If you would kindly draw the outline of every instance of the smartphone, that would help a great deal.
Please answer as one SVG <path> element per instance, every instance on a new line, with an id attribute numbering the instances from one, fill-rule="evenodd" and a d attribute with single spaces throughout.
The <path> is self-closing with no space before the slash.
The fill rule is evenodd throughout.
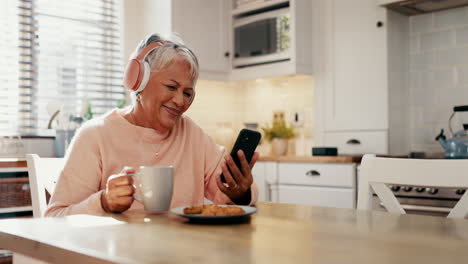
<path id="1" fill-rule="evenodd" d="M 235 142 L 230 155 L 237 166 L 241 171 L 241 164 L 237 153 L 240 149 L 243 151 L 245 156 L 249 164 L 255 152 L 255 150 L 260 141 L 261 137 L 260 133 L 256 131 L 247 129 L 242 129 L 239 134 Z M 223 174 L 221 174 L 221 180 L 224 184 L 226 181 Z"/>

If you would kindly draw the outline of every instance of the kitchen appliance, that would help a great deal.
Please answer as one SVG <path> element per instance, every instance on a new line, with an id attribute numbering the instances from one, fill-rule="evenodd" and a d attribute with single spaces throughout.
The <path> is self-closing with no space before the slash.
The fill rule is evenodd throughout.
<path id="1" fill-rule="evenodd" d="M 389 185 L 388 186 L 391 190 L 405 211 L 409 214 L 417 214 L 439 216 L 446 217 L 450 211 L 460 199 L 466 191 L 466 189 L 446 188 L 429 188 L 422 186 L 411 186 Z M 374 195 L 373 200 L 373 208 L 377 210 L 385 210 L 379 198 Z"/>
<path id="2" fill-rule="evenodd" d="M 290 31 L 290 15 L 288 3 L 285 2 L 286 6 L 282 5 L 276 6 L 260 12 L 253 12 L 242 15 L 234 19 L 233 23 L 234 31 L 234 53 L 233 64 L 235 68 L 240 68 L 270 63 L 286 61 L 290 60 L 290 48 L 291 44 Z"/>
<path id="3" fill-rule="evenodd" d="M 337 156 L 338 154 L 338 149 L 335 147 L 313 147 L 312 150 L 312 155 L 315 156 Z"/>
<path id="4" fill-rule="evenodd" d="M 408 186 L 387 184 L 387 185 L 393 193 L 404 210 L 409 214 L 416 214 L 438 216 L 446 217 L 450 211 L 461 198 L 466 191 L 466 189 L 419 186 Z M 410 158 L 423 159 L 443 159 L 444 157 L 443 153 L 412 152 L 408 157 Z M 378 197 L 374 193 L 372 209 L 377 210 L 386 211 L 386 210 Z"/>
<path id="5" fill-rule="evenodd" d="M 391 3 L 384 5 L 389 9 L 407 15 L 415 15 L 439 11 L 454 8 L 456 8 L 468 5 L 468 0 L 407 0 L 403 1 L 390 1 Z"/>
<path id="6" fill-rule="evenodd" d="M 456 113 L 464 112 L 468 112 L 468 105 L 463 106 L 456 106 L 453 108 L 453 112 L 449 119 L 449 124 L 448 124 L 450 132 L 453 138 L 446 139 L 446 136 L 444 135 L 444 131 L 442 128 L 440 134 L 436 138 L 444 149 L 446 158 L 461 159 L 468 159 L 468 120 L 463 120 L 463 129 L 453 133 L 452 124 L 452 120 Z"/>

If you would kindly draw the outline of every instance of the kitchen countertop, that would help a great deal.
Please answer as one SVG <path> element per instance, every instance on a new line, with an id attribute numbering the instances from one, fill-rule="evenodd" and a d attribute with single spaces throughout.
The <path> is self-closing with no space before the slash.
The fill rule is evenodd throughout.
<path id="1" fill-rule="evenodd" d="M 361 163 L 363 155 L 340 155 L 336 156 L 261 156 L 258 161 L 288 162 L 295 162 L 326 163 Z M 377 157 L 400 158 L 409 158 L 409 155 L 377 155 Z"/>
<path id="2" fill-rule="evenodd" d="M 184 218 L 165 213 L 153 214 L 142 211 L 127 212 L 122 214 L 109 214 L 101 216 L 77 215 L 56 218 L 10 219 L 0 221 L 0 247 L 52 263 L 255 263 L 360 263 L 364 264 L 383 263 L 465 263 L 468 258 L 468 221 L 461 219 L 453 219 L 416 215 L 402 215 L 383 212 L 374 212 L 345 209 L 286 204 L 258 202 L 256 212 L 249 221 L 227 225 L 190 223 Z"/>
<path id="3" fill-rule="evenodd" d="M 322 163 L 360 163 L 362 156 L 261 156 L 258 161 L 265 161 L 286 162 L 299 162 Z"/>

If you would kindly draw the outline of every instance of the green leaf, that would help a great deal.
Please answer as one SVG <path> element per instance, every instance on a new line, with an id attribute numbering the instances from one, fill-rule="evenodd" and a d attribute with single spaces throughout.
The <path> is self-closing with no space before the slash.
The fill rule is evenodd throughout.
<path id="1" fill-rule="evenodd" d="M 272 126 L 268 126 L 262 127 L 266 140 L 269 141 L 273 140 L 275 138 L 283 138 L 287 139 L 295 137 L 296 134 L 294 128 L 295 127 L 289 126 L 284 122 L 274 122 Z"/>
<path id="2" fill-rule="evenodd" d="M 93 118 L 93 114 L 91 104 L 88 104 L 87 109 L 84 115 L 84 119 L 87 120 L 89 120 Z"/>

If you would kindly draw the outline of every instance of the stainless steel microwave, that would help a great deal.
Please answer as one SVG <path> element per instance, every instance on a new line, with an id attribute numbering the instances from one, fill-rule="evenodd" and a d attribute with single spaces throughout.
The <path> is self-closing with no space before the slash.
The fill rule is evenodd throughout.
<path id="1" fill-rule="evenodd" d="M 233 67 L 239 68 L 277 62 L 288 61 L 291 57 L 290 52 L 291 40 L 289 7 L 283 8 L 252 15 L 235 19 L 233 23 L 234 29 L 234 50 Z"/>

